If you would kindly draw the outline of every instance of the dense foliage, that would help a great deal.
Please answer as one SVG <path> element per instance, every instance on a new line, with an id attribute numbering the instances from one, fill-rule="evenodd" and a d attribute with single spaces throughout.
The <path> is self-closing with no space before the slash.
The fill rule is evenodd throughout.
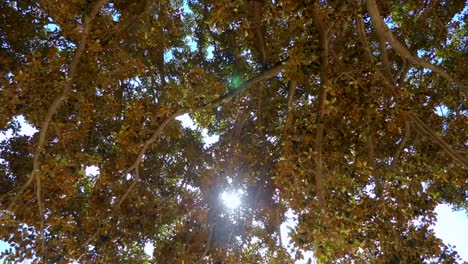
<path id="1" fill-rule="evenodd" d="M 33 258 L 48 263 L 88 262 L 93 263 L 293 263 L 301 250 L 312 250 L 319 262 L 370 263 L 454 263 L 458 254 L 436 237 L 430 226 L 437 220 L 433 208 L 444 202 L 461 209 L 468 209 L 468 107 L 467 102 L 468 80 L 467 11 L 464 0 L 442 1 L 393 0 L 389 1 L 199 0 L 0 0 L 0 130 L 14 134 L 0 143 L 0 237 L 15 249 L 2 254 L 15 262 Z M 288 209 L 297 214 L 299 223 L 291 232 L 294 254 L 289 254 L 278 233 Z M 221 191 L 243 189 L 243 206 L 228 212 L 219 201 Z M 39 130 L 32 137 L 19 135 L 18 116 Z M 204 144 L 200 128 L 219 136 L 219 141 L 209 146 Z M 183 127 L 177 117 L 188 114 L 199 128 Z M 152 243 L 155 248 L 152 259 L 143 253 L 144 243 Z M 84 172 L 93 165 L 99 169 L 95 176 Z"/>

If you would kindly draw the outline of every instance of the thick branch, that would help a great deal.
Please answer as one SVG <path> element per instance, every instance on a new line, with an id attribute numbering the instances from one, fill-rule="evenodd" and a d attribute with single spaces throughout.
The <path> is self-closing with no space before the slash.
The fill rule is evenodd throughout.
<path id="1" fill-rule="evenodd" d="M 360 38 L 360 40 L 363 45 L 366 52 L 365 53 L 366 58 L 371 62 L 375 62 L 375 58 L 373 57 L 371 49 L 366 37 L 364 28 L 364 24 L 360 16 L 359 18 L 356 18 L 357 31 Z M 384 80 L 384 82 L 390 89 L 393 95 L 398 96 L 398 94 L 396 91 L 393 79 L 388 77 L 389 75 L 382 72 L 382 68 L 375 71 L 375 72 L 380 78 Z"/>
<path id="2" fill-rule="evenodd" d="M 289 87 L 288 99 L 287 110 L 289 115 L 292 110 L 293 106 L 293 104 L 294 96 L 296 91 L 297 83 L 298 82 L 294 80 L 290 80 Z"/>
<path id="3" fill-rule="evenodd" d="M 208 253 L 211 249 L 212 242 L 214 230 L 214 225 L 211 225 L 209 228 L 209 232 L 207 242 L 205 251 L 203 252 L 202 259 L 206 257 Z"/>
<path id="4" fill-rule="evenodd" d="M 264 68 L 266 66 L 267 58 L 266 48 L 265 43 L 264 36 L 262 28 L 263 28 L 262 19 L 262 15 L 261 13 L 263 8 L 262 7 L 262 3 L 258 1 L 254 1 L 253 3 L 254 13 L 254 21 L 256 30 L 257 44 L 261 57 L 261 63 Z"/>
<path id="5" fill-rule="evenodd" d="M 441 68 L 426 61 L 414 55 L 403 45 L 394 36 L 382 18 L 379 12 L 378 7 L 375 0 L 367 0 L 366 3 L 368 12 L 371 18 L 373 26 L 375 29 L 378 35 L 382 35 L 389 43 L 395 51 L 396 51 L 404 58 L 409 60 L 414 63 L 426 68 L 428 68 L 440 75 L 451 83 L 455 83 L 455 79 L 451 76 Z"/>
<path id="6" fill-rule="evenodd" d="M 382 62 L 382 69 L 385 77 L 389 80 L 393 80 L 393 79 L 391 71 L 391 65 L 387 50 L 387 45 L 385 37 L 380 31 L 377 31 L 377 36 L 379 43 L 379 48 L 381 56 Z"/>
<path id="7" fill-rule="evenodd" d="M 320 38 L 320 47 L 321 51 L 320 56 L 321 61 L 320 76 L 320 92 L 318 98 L 317 132 L 316 130 L 315 140 L 316 164 L 315 180 L 316 188 L 316 192 L 319 204 L 322 209 L 325 205 L 325 197 L 323 183 L 323 170 L 322 145 L 324 128 L 323 119 L 323 110 L 325 106 L 327 91 L 329 84 L 328 71 L 329 73 L 329 49 L 328 32 L 329 28 L 326 23 L 325 18 L 322 17 L 320 13 L 320 7 L 316 4 L 315 4 L 312 11 L 313 12 L 314 24 L 318 29 Z"/>

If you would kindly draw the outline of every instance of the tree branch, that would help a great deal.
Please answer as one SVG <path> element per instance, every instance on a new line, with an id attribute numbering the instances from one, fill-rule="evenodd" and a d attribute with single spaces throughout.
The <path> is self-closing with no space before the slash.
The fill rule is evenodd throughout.
<path id="1" fill-rule="evenodd" d="M 413 122 L 414 125 L 418 132 L 429 137 L 433 142 L 437 144 L 453 159 L 457 161 L 464 167 L 468 169 L 468 159 L 462 155 L 454 151 L 440 136 L 435 133 L 422 122 L 416 114 L 412 112 L 411 112 L 407 114 Z"/>
<path id="2" fill-rule="evenodd" d="M 120 208 L 121 205 L 124 200 L 126 199 L 130 192 L 132 190 L 139 180 L 140 176 L 139 175 L 139 167 L 138 165 L 135 169 L 135 178 L 130 186 L 125 193 L 121 198 L 118 203 L 117 203 L 115 208 L 117 209 Z"/>
<path id="3" fill-rule="evenodd" d="M 356 22 L 356 29 L 361 42 L 366 52 L 365 55 L 369 61 L 373 62 L 372 50 L 371 52 L 370 46 L 368 42 L 366 37 L 364 28 L 364 24 L 362 20 L 362 15 L 358 15 L 355 20 Z"/>
<path id="4" fill-rule="evenodd" d="M 206 110 L 227 102 L 243 91 L 248 89 L 254 85 L 262 81 L 272 77 L 276 75 L 283 70 L 287 62 L 288 61 L 277 64 L 268 70 L 265 71 L 259 75 L 249 80 L 236 90 L 232 90 L 228 92 L 222 96 L 212 101 L 202 105 L 192 108 L 182 108 L 176 111 L 164 120 L 160 125 L 155 131 L 150 138 L 145 141 L 133 164 L 125 171 L 124 175 L 126 175 L 132 171 L 137 169 L 142 160 L 145 153 L 149 147 L 162 133 L 167 125 L 173 120 L 179 116 L 186 114 L 193 113 Z M 118 206 L 120 206 L 127 196 L 128 194 L 133 188 L 136 184 L 132 184 L 129 188 L 124 196 L 118 203 Z M 135 177 L 135 183 L 139 180 Z"/>
<path id="5" fill-rule="evenodd" d="M 44 209 L 42 201 L 41 190 L 42 189 L 41 182 L 41 178 L 39 172 L 36 177 L 36 197 L 38 205 L 38 213 L 40 217 L 40 231 L 39 240 L 41 245 L 40 247 L 41 257 L 44 258 L 45 256 L 45 233 L 44 235 L 45 229 L 45 224 Z"/>
<path id="6" fill-rule="evenodd" d="M 457 83 L 452 76 L 451 76 L 441 68 L 414 55 L 403 45 L 394 36 L 382 18 L 379 12 L 378 7 L 375 0 L 367 0 L 366 2 L 368 13 L 371 18 L 373 26 L 376 30 L 377 34 L 383 36 L 387 40 L 394 50 L 398 52 L 403 58 L 407 59 L 416 64 L 420 65 L 421 67 L 428 68 L 435 72 L 444 78 L 451 83 Z"/>
<path id="7" fill-rule="evenodd" d="M 368 163 L 371 168 L 371 172 L 375 182 L 375 193 L 377 197 L 381 197 L 383 190 L 382 180 L 380 176 L 378 174 L 376 161 L 375 154 L 375 148 L 374 144 L 375 138 L 374 140 L 373 135 L 370 123 L 371 120 L 370 115 L 370 111 L 366 111 L 366 120 L 368 132 L 367 139 L 366 137 L 367 153 Z"/>
<path id="8" fill-rule="evenodd" d="M 211 250 L 212 241 L 214 230 L 214 225 L 213 225 L 209 227 L 209 232 L 208 236 L 207 243 L 205 251 L 204 251 L 201 259 L 205 258 L 210 250 Z"/>
<path id="9" fill-rule="evenodd" d="M 329 84 L 328 71 L 329 73 L 329 38 L 328 40 L 329 27 L 326 23 L 325 18 L 320 13 L 320 8 L 318 4 L 314 4 L 312 11 L 314 24 L 319 32 L 320 40 L 319 42 L 321 51 L 320 54 L 321 61 L 320 76 L 320 90 L 318 98 L 318 102 L 317 129 L 315 137 L 315 146 L 314 146 L 316 154 L 316 170 L 315 174 L 316 194 L 318 199 L 319 205 L 322 209 L 325 207 L 325 197 L 323 183 L 323 170 L 322 145 L 324 128 L 323 119 L 323 110 L 325 106 L 327 91 Z"/>
<path id="10" fill-rule="evenodd" d="M 406 116 L 405 117 L 405 133 L 400 144 L 399 145 L 394 155 L 391 165 L 393 167 L 395 167 L 402 152 L 409 138 L 410 134 L 410 125 L 408 120 Z"/>
<path id="11" fill-rule="evenodd" d="M 243 91 L 248 89 L 259 82 L 275 76 L 283 70 L 288 61 L 288 60 L 277 64 L 268 70 L 265 71 L 259 75 L 249 80 L 236 90 L 232 90 L 226 93 L 222 96 L 210 102 L 194 108 L 182 108 L 176 111 L 164 120 L 158 128 L 154 132 L 150 138 L 146 140 L 136 158 L 134 162 L 123 174 L 126 175 L 135 169 L 135 177 L 134 181 L 130 186 L 122 197 L 116 204 L 113 209 L 117 210 L 122 204 L 139 181 L 139 172 L 137 171 L 144 155 L 149 146 L 161 135 L 167 125 L 178 116 L 205 110 L 219 105 L 228 102 Z M 99 231 L 99 227 L 94 234 L 86 240 L 86 242 L 79 248 L 82 249 L 96 237 Z M 204 255 L 204 257 L 209 249 L 208 247 Z M 80 258 L 84 255 L 82 254 Z"/>
<path id="12" fill-rule="evenodd" d="M 466 168 L 468 168 L 468 160 L 460 154 L 455 152 L 441 137 L 436 134 L 422 122 L 416 114 L 411 112 L 408 116 L 413 122 L 416 130 L 423 135 L 429 136 L 433 141 L 435 143 L 442 147 L 447 154 L 452 158 L 457 161 Z M 361 19 L 357 19 L 357 30 L 363 44 L 366 50 L 367 57 L 372 60 L 370 48 L 364 34 L 363 24 Z M 383 83 L 392 90 L 392 93 L 396 96 L 398 96 L 393 78 L 391 79 L 386 78 L 380 71 L 375 71 L 384 81 Z M 409 69 L 409 65 L 407 67 L 400 77 L 399 82 L 403 82 L 404 75 L 406 75 Z M 395 156 L 396 157 L 400 155 L 400 153 L 396 153 Z M 372 0 L 368 0 L 368 2 L 375 2 Z M 404 130 L 409 131 L 409 128 Z M 404 145 L 401 143 L 400 147 Z M 401 152 L 401 150 L 399 151 L 396 152 Z M 394 164 L 394 162 L 391 163 Z"/>
<path id="13" fill-rule="evenodd" d="M 23 193 L 30 185 L 35 178 L 36 180 L 36 196 L 40 219 L 40 226 L 41 230 L 39 239 L 41 244 L 41 251 L 42 257 L 44 257 L 45 249 L 45 240 L 44 233 L 45 226 L 44 205 L 43 207 L 41 188 L 42 190 L 40 168 L 41 164 L 40 157 L 45 145 L 48 129 L 52 119 L 67 96 L 74 82 L 77 72 L 81 57 L 84 51 L 91 27 L 91 23 L 100 10 L 102 6 L 106 4 L 108 0 L 99 0 L 93 7 L 89 15 L 84 19 L 82 36 L 70 65 L 69 75 L 62 91 L 58 97 L 56 97 L 50 106 L 45 117 L 40 126 L 39 139 L 35 150 L 33 162 L 33 169 L 27 181 L 19 190 L 13 198 L 7 208 L 7 210 L 11 211 L 16 202 Z"/>
<path id="14" fill-rule="evenodd" d="M 293 103 L 296 90 L 297 86 L 297 81 L 291 79 L 289 82 L 289 87 L 287 109 L 287 114 L 286 121 L 284 126 L 283 137 L 286 138 L 286 134 L 288 129 L 291 127 L 293 120 L 292 109 L 293 111 Z"/>
<path id="15" fill-rule="evenodd" d="M 375 60 L 374 56 L 372 55 L 372 51 L 365 35 L 364 24 L 361 18 L 361 16 L 359 16 L 356 20 L 357 30 L 360 40 L 364 47 L 365 51 L 365 55 L 370 62 L 374 62 Z M 398 93 L 396 92 L 395 85 L 393 79 L 394 78 L 389 78 L 389 75 L 382 72 L 382 69 L 377 69 L 375 72 L 378 76 L 384 80 L 384 84 L 386 84 L 389 88 L 394 96 L 398 96 Z"/>
<path id="16" fill-rule="evenodd" d="M 28 180 L 17 193 L 8 206 L 7 210 L 11 210 L 13 206 L 19 197 L 32 182 L 35 176 L 39 174 L 40 170 L 40 154 L 42 153 L 45 143 L 48 128 L 53 117 L 65 99 L 74 82 L 74 78 L 76 77 L 80 59 L 84 51 L 91 27 L 91 23 L 101 8 L 109 0 L 99 0 L 94 6 L 89 16 L 85 20 L 83 26 L 83 30 L 81 39 L 70 65 L 69 75 L 64 88 L 58 97 L 56 97 L 49 108 L 45 118 L 41 124 L 38 143 L 34 154 L 33 169 Z"/>
<path id="17" fill-rule="evenodd" d="M 403 64 L 398 72 L 394 76 L 394 83 L 396 83 L 400 88 L 409 71 L 411 65 L 409 64 L 407 59 L 403 59 Z"/>
<path id="18" fill-rule="evenodd" d="M 410 113 L 408 116 L 413 122 L 416 130 L 423 135 L 429 136 L 433 141 L 435 143 L 442 147 L 447 154 L 461 164 L 466 168 L 468 168 L 468 160 L 464 157 L 457 153 L 441 138 L 423 123 L 415 113 Z M 357 18 L 357 30 L 366 51 L 367 57 L 372 61 L 372 54 L 364 32 L 362 20 Z M 389 79 L 379 70 L 375 72 L 384 80 L 383 84 L 390 88 L 395 96 L 398 96 L 393 78 Z M 401 74 L 400 78 L 397 82 L 402 82 L 409 69 L 408 65 L 405 70 Z M 395 153 L 395 157 L 399 157 L 400 153 L 403 150 L 397 150 L 397 153 Z M 399 148 L 405 146 L 402 143 Z M 392 164 L 397 164 L 395 160 Z M 409 131 L 409 128 L 404 130 Z"/>
<path id="19" fill-rule="evenodd" d="M 263 25 L 262 20 L 262 14 L 261 14 L 263 7 L 263 3 L 259 1 L 253 1 L 254 22 L 255 30 L 257 38 L 257 44 L 259 52 L 261 56 L 261 63 L 262 67 L 265 67 L 267 62 L 267 57 L 266 48 L 263 31 L 262 29 Z"/>
<path id="20" fill-rule="evenodd" d="M 384 76 L 389 80 L 393 80 L 393 77 L 391 71 L 391 65 L 387 50 L 387 45 L 385 37 L 382 33 L 381 31 L 377 31 L 377 36 L 379 43 L 379 48 L 381 56 L 382 62 L 382 68 Z"/>

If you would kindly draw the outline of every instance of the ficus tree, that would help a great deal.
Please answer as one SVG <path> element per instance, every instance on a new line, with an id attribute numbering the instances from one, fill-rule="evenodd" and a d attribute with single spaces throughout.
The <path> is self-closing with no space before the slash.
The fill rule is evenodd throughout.
<path id="1" fill-rule="evenodd" d="M 62 1 L 0 0 L 0 129 L 13 135 L 0 143 L 0 238 L 13 247 L 0 255 L 13 262 L 28 259 L 46 263 L 90 262 L 95 263 L 293 263 L 303 250 L 311 250 L 319 263 L 456 263 L 459 254 L 436 237 L 431 227 L 436 220 L 435 207 L 443 202 L 460 209 L 468 209 L 468 199 L 467 10 L 465 1 L 395 1 L 187 0 L 84 0 Z M 226 189 L 243 190 L 243 204 L 233 212 L 226 211 L 218 196 Z M 291 246 L 282 242 L 279 229 L 289 209 L 298 216 L 298 224 L 291 231 Z M 38 130 L 33 136 L 19 136 L 19 116 Z M 211 146 L 204 145 L 201 128 L 220 137 Z M 189 115 L 197 127 L 183 127 L 178 117 Z M 155 246 L 152 259 L 142 251 L 145 242 Z M 84 173 L 91 166 L 98 168 L 96 175 Z M 288 254 L 288 245 L 296 254 Z"/>

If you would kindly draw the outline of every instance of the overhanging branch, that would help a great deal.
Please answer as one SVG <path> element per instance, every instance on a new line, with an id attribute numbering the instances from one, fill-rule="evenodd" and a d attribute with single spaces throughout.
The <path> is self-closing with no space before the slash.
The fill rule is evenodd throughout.
<path id="1" fill-rule="evenodd" d="M 42 191 L 40 169 L 41 164 L 40 157 L 43 151 L 45 145 L 48 129 L 52 119 L 67 96 L 74 82 L 79 64 L 86 45 L 91 28 L 92 23 L 91 23 L 102 7 L 102 6 L 106 4 L 108 0 L 101 0 L 96 2 L 89 15 L 85 19 L 83 25 L 83 30 L 81 38 L 70 65 L 69 75 L 67 79 L 64 87 L 59 96 L 55 98 L 50 106 L 44 119 L 41 124 L 39 134 L 39 139 L 34 154 L 33 165 L 33 169 L 26 183 L 22 186 L 13 198 L 7 208 L 7 210 L 11 211 L 16 202 L 19 198 L 30 185 L 35 178 L 36 180 L 36 197 L 40 219 L 40 234 L 39 241 L 40 239 L 42 257 L 44 256 L 45 248 L 45 241 L 44 235 L 45 229 L 44 206 L 43 208 L 41 189 Z"/>
<path id="2" fill-rule="evenodd" d="M 420 65 L 421 67 L 428 68 L 435 72 L 444 78 L 451 83 L 456 83 L 455 79 L 446 72 L 441 68 L 427 61 L 422 59 L 417 56 L 412 54 L 401 42 L 397 40 L 387 25 L 382 18 L 379 11 L 375 0 L 367 0 L 366 3 L 368 12 L 372 22 L 373 26 L 376 30 L 377 34 L 383 36 L 387 40 L 394 50 L 398 52 L 403 58 L 407 59 L 416 64 Z"/>
<path id="3" fill-rule="evenodd" d="M 47 132 L 52 119 L 67 96 L 74 82 L 81 57 L 84 51 L 91 27 L 91 23 L 103 5 L 105 5 L 108 0 L 100 0 L 93 7 L 89 16 L 84 20 L 82 36 L 73 58 L 70 64 L 70 71 L 65 86 L 59 96 L 54 99 L 47 112 L 46 116 L 41 124 L 39 134 L 39 138 L 37 146 L 35 150 L 33 164 L 33 169 L 30 176 L 25 184 L 20 189 L 12 200 L 6 210 L 11 210 L 17 200 L 32 182 L 34 178 L 40 171 L 40 155 L 42 152 L 45 144 Z"/>
<path id="4" fill-rule="evenodd" d="M 164 120 L 160 125 L 154 132 L 150 138 L 145 141 L 135 160 L 131 166 L 125 171 L 125 175 L 138 168 L 140 164 L 145 153 L 150 146 L 162 133 L 167 125 L 173 120 L 179 116 L 192 113 L 203 111 L 217 106 L 230 101 L 237 95 L 246 90 L 250 88 L 256 84 L 262 81 L 270 78 L 276 75 L 282 71 L 288 62 L 286 61 L 279 63 L 257 76 L 252 78 L 243 84 L 242 86 L 235 90 L 231 90 L 222 96 L 212 101 L 202 105 L 196 107 L 190 108 L 182 108 L 176 111 Z M 138 180 L 136 176 L 134 181 L 125 194 L 119 201 L 116 205 L 118 208 L 126 198 L 128 194 L 133 188 Z"/>

